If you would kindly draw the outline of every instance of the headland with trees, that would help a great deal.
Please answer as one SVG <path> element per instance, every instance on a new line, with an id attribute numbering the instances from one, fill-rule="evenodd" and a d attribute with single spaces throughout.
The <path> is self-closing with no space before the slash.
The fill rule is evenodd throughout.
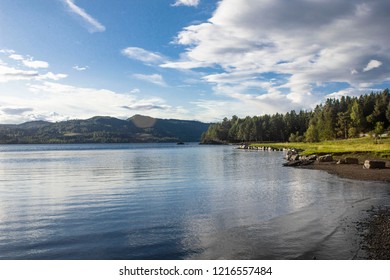
<path id="1" fill-rule="evenodd" d="M 257 116 L 241 118 L 234 116 L 230 119 L 224 118 L 222 122 L 210 125 L 208 129 L 202 136 L 202 143 L 231 143 L 254 142 L 308 142 L 312 143 L 330 140 L 354 138 L 364 135 L 380 136 L 389 129 L 390 119 L 390 98 L 389 89 L 378 92 L 373 92 L 357 97 L 343 96 L 340 98 L 327 99 L 324 104 L 317 105 L 313 111 L 292 111 L 284 114 L 278 113 L 271 115 L 268 114 Z"/>

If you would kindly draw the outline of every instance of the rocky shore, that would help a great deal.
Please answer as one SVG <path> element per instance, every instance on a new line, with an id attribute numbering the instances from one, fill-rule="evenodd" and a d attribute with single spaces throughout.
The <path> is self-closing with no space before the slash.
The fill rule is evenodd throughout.
<path id="1" fill-rule="evenodd" d="M 369 214 L 368 218 L 362 221 L 357 223 L 358 230 L 361 232 L 362 240 L 360 246 L 367 254 L 368 259 L 386 260 L 390 260 L 390 206 L 383 206 L 378 208 L 374 208 L 370 210 L 368 210 Z"/>
<path id="2" fill-rule="evenodd" d="M 346 155 L 335 157 L 331 154 L 319 156 L 315 155 L 304 156 L 300 156 L 297 150 L 291 149 L 290 148 L 287 152 L 285 157 L 287 161 L 283 166 L 296 167 L 307 169 L 322 170 L 340 177 L 357 180 L 372 181 L 379 181 L 390 182 L 390 160 L 380 159 L 374 158 L 370 155 L 359 155 L 356 157 L 353 155 Z"/>

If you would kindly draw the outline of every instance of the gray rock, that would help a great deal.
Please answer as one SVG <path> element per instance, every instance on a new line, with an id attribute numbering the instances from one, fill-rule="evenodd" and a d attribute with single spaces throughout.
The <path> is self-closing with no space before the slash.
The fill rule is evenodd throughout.
<path id="1" fill-rule="evenodd" d="M 333 159 L 332 155 L 328 154 L 328 155 L 321 156 L 317 158 L 318 162 L 332 162 L 333 160 Z"/>
<path id="2" fill-rule="evenodd" d="M 307 155 L 307 160 L 316 160 L 317 159 L 317 155 L 309 155 L 308 157 Z"/>
<path id="3" fill-rule="evenodd" d="M 337 163 L 338 164 L 359 164 L 359 162 L 357 158 L 342 158 L 344 159 L 340 159 Z"/>
<path id="4" fill-rule="evenodd" d="M 300 155 L 298 154 L 293 154 L 295 155 L 291 155 L 290 160 L 295 161 L 299 160 L 300 159 Z"/>
<path id="5" fill-rule="evenodd" d="M 365 160 L 363 167 L 365 169 L 382 169 L 386 168 L 386 163 L 383 161 L 369 160 Z"/>

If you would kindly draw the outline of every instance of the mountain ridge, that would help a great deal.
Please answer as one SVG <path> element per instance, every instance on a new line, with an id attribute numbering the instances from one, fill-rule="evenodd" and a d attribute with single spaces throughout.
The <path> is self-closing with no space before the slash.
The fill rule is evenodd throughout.
<path id="1" fill-rule="evenodd" d="M 125 120 L 107 116 L 97 116 L 87 119 L 77 119 L 58 122 L 36 121 L 32 121 L 20 124 L 0 124 L 0 144 L 37 144 L 90 143 L 135 143 L 158 142 L 199 142 L 201 138 L 202 133 L 206 131 L 210 124 L 197 121 L 172 119 L 162 119 L 139 115 L 135 115 Z"/>

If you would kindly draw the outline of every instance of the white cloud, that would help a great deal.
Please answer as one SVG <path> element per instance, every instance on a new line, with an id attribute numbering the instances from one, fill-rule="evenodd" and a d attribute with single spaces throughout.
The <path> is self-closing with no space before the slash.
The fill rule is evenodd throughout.
<path id="1" fill-rule="evenodd" d="M 23 64 L 28 67 L 31 68 L 35 69 L 42 68 L 48 68 L 49 66 L 50 65 L 46 62 L 45 61 L 33 60 L 27 59 L 29 60 L 23 60 Z"/>
<path id="2" fill-rule="evenodd" d="M 37 71 L 27 70 L 22 70 L 11 67 L 4 65 L 0 65 L 0 83 L 3 82 L 13 81 L 20 80 L 30 80 L 35 79 L 39 77 L 39 73 Z"/>
<path id="3" fill-rule="evenodd" d="M 141 74 L 134 74 L 133 77 L 137 78 L 137 79 L 145 81 L 161 86 L 166 87 L 164 86 L 168 86 L 167 85 L 163 78 L 160 74 L 153 74 L 149 75 Z"/>
<path id="4" fill-rule="evenodd" d="M 70 11 L 79 16 L 88 24 L 88 30 L 93 33 L 94 32 L 104 32 L 106 28 L 99 22 L 90 15 L 89 14 L 85 12 L 85 10 L 77 6 L 74 2 L 74 0 L 63 0 L 65 4 L 69 7 Z"/>
<path id="5" fill-rule="evenodd" d="M 53 80 L 58 81 L 58 80 L 66 78 L 69 75 L 65 74 L 56 74 L 51 72 L 47 72 L 47 73 L 39 75 L 37 78 L 37 80 Z"/>
<path id="6" fill-rule="evenodd" d="M 74 70 L 79 71 L 84 71 L 88 69 L 90 67 L 86 66 L 81 66 L 75 65 L 73 68 Z"/>
<path id="7" fill-rule="evenodd" d="M 377 60 L 371 60 L 363 70 L 363 72 L 366 72 L 379 67 L 382 65 L 382 62 L 381 62 Z"/>
<path id="8" fill-rule="evenodd" d="M 44 109 L 45 108 L 50 108 L 55 111 L 72 118 L 86 118 L 98 115 L 108 115 L 118 117 L 127 116 L 129 109 L 139 112 L 147 113 L 147 111 L 152 109 L 157 110 L 173 110 L 175 109 L 167 105 L 163 99 L 154 97 L 144 98 L 138 98 L 133 95 L 120 93 L 105 89 L 85 88 L 77 87 L 70 85 L 51 82 L 45 82 L 43 83 L 30 85 L 30 91 L 36 95 L 38 94 L 40 98 L 45 97 L 42 101 L 45 104 L 39 105 L 35 104 L 31 107 Z"/>
<path id="9" fill-rule="evenodd" d="M 99 115 L 106 115 L 125 119 L 135 114 L 149 115 L 153 117 L 178 118 L 185 118 L 189 113 L 181 107 L 175 107 L 171 106 L 162 98 L 150 96 L 144 97 L 132 94 L 116 92 L 112 90 L 82 87 L 77 87 L 72 85 L 55 82 L 40 81 L 27 84 L 27 92 L 20 91 L 16 92 L 6 92 L 2 95 L 0 107 L 0 123 L 19 123 L 34 120 L 61 121 L 71 119 L 84 119 Z"/>
<path id="10" fill-rule="evenodd" d="M 49 67 L 49 63 L 45 61 L 35 60 L 31 57 L 26 58 L 23 56 L 14 52 L 8 57 L 10 58 L 17 61 L 21 61 L 22 62 L 24 66 L 35 69 L 42 68 L 47 68 Z"/>
<path id="11" fill-rule="evenodd" d="M 9 57 L 12 59 L 19 61 L 23 61 L 24 59 L 22 55 L 16 54 L 11 54 Z"/>
<path id="12" fill-rule="evenodd" d="M 22 65 L 18 63 L 10 63 L 10 65 L 0 60 L 0 83 L 3 83 L 11 81 L 19 81 L 23 80 L 28 81 L 34 81 L 55 80 L 55 81 L 66 78 L 68 76 L 67 74 L 48 72 L 44 69 L 49 67 L 49 63 L 45 61 L 34 60 L 31 56 L 25 56 L 18 54 L 12 50 L 0 50 L 0 53 L 6 54 L 11 59 L 15 61 L 22 62 Z M 23 66 L 30 68 L 35 70 L 26 70 Z"/>
<path id="13" fill-rule="evenodd" d="M 386 0 L 376 0 L 363 3 L 351 0 L 341 1 L 334 0 L 322 1 L 292 0 L 288 1 L 278 0 L 266 1 L 244 0 L 222 0 L 211 18 L 205 22 L 185 27 L 176 37 L 175 42 L 186 47 L 186 51 L 182 53 L 178 61 L 165 61 L 161 66 L 166 68 L 189 69 L 200 67 L 215 67 L 215 73 L 204 75 L 204 80 L 214 85 L 215 93 L 233 98 L 237 102 L 242 103 L 239 98 L 254 96 L 260 109 L 265 99 L 283 103 L 281 97 L 303 108 L 322 101 L 323 94 L 316 96 L 317 86 L 335 83 L 344 83 L 360 92 L 362 86 L 371 83 L 380 83 L 387 80 L 390 75 L 390 39 L 387 28 L 390 24 L 390 19 L 385 11 L 390 10 L 390 2 Z M 269 82 L 275 76 L 277 81 Z M 369 60 L 374 56 L 378 60 Z M 281 110 L 275 107 L 275 112 Z M 378 71 L 371 71 L 376 67 Z M 360 71 L 355 69 L 365 69 Z"/>
<path id="14" fill-rule="evenodd" d="M 200 1 L 201 0 L 176 0 L 176 2 L 171 6 L 191 6 L 195 7 L 199 5 Z"/>
<path id="15" fill-rule="evenodd" d="M 135 88 L 131 90 L 130 93 L 135 94 L 139 93 L 142 91 L 140 89 L 136 88 Z"/>
<path id="16" fill-rule="evenodd" d="M 14 50 L 8 49 L 0 49 L 0 53 L 6 54 L 11 55 L 9 54 L 13 54 L 16 52 Z"/>
<path id="17" fill-rule="evenodd" d="M 56 74 L 51 72 L 43 73 L 39 73 L 38 71 L 32 70 L 23 70 L 12 67 L 5 65 L 0 65 L 0 83 L 5 82 L 23 80 L 59 80 L 67 77 L 67 75 L 65 74 Z"/>
<path id="18" fill-rule="evenodd" d="M 164 57 L 157 53 L 151 52 L 141 48 L 135 47 L 129 47 L 127 48 L 122 50 L 121 53 L 125 56 L 131 59 L 141 61 L 145 63 L 160 63 L 164 61 Z"/>

